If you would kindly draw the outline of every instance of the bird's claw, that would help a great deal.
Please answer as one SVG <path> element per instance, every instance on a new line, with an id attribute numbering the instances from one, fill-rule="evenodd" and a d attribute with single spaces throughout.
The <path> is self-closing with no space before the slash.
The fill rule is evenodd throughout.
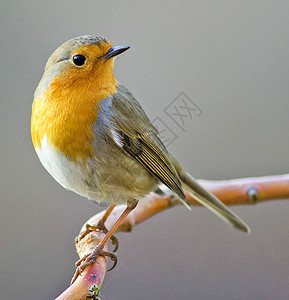
<path id="1" fill-rule="evenodd" d="M 112 251 L 112 252 L 116 252 L 118 248 L 119 244 L 118 239 L 115 235 L 112 235 L 110 239 L 111 239 L 112 246 L 113 244 L 115 246 L 113 250 Z"/>
<path id="2" fill-rule="evenodd" d="M 110 257 L 113 262 L 113 266 L 108 270 L 106 271 L 110 271 L 116 266 L 117 262 L 117 256 L 115 253 L 104 251 L 100 248 L 98 246 L 96 247 L 95 247 L 91 253 L 86 255 L 80 259 L 75 263 L 76 269 L 76 270 L 73 277 L 71 281 L 71 284 L 76 280 L 79 275 L 83 272 L 86 267 L 94 264 L 96 260 L 99 256 L 105 256 Z"/>
<path id="3" fill-rule="evenodd" d="M 96 226 L 94 225 L 86 224 L 86 228 L 85 231 L 84 231 L 76 237 L 75 242 L 75 243 L 79 243 L 86 235 L 93 231 L 101 232 L 105 234 L 107 234 L 108 231 L 101 219 Z M 116 246 L 115 247 L 112 251 L 112 252 L 116 252 L 119 244 L 118 239 L 115 235 L 112 235 L 110 239 L 111 239 L 112 245 Z"/>

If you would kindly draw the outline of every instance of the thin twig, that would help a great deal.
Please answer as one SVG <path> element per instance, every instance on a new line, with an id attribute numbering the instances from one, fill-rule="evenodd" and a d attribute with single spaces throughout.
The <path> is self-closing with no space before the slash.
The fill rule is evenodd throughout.
<path id="1" fill-rule="evenodd" d="M 215 195 L 226 205 L 247 205 L 270 200 L 289 199 L 289 174 L 282 175 L 226 180 L 217 181 L 201 180 L 197 181 Z M 106 258 L 100 256 L 93 265 L 86 268 L 73 284 L 59 296 L 56 300 L 71 299 L 81 299 L 85 300 L 92 299 L 97 299 L 98 292 L 103 281 L 106 271 Z M 131 231 L 134 226 L 165 210 L 181 203 L 177 197 L 173 194 L 164 186 L 160 186 L 161 190 L 163 191 L 163 195 L 151 193 L 146 196 L 129 215 L 118 229 L 118 231 Z M 90 232 L 81 242 L 76 244 L 77 251 L 80 258 L 91 251 L 99 242 L 103 234 L 98 232 Z M 106 224 L 107 229 L 111 228 L 126 206 L 120 205 L 115 207 Z M 98 223 L 104 213 L 104 211 L 89 219 L 86 223 L 93 225 Z M 189 205 L 199 205 L 190 194 L 186 194 Z M 81 231 L 85 230 L 85 224 Z"/>

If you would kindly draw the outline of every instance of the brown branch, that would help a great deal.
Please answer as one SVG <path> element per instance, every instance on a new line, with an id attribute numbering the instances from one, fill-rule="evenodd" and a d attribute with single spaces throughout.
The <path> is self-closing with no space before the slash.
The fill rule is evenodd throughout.
<path id="1" fill-rule="evenodd" d="M 99 289 L 101 286 L 105 276 L 107 267 L 107 262 L 106 257 L 100 256 L 93 265 L 86 268 L 82 273 L 74 282 L 74 283 L 67 288 L 56 300 L 64 300 L 78 299 L 83 300 L 94 299 L 98 299 Z M 80 257 L 82 257 L 87 254 L 91 252 L 97 245 L 100 241 L 104 234 L 100 233 L 95 234 L 92 232 L 84 237 L 80 242 L 76 244 L 77 251 Z M 107 248 L 103 249 L 107 251 Z"/>
<path id="2" fill-rule="evenodd" d="M 281 175 L 217 181 L 199 180 L 200 185 L 201 184 L 219 198 L 225 205 L 247 205 L 270 200 L 289 199 L 289 174 Z M 100 256 L 93 266 L 88 267 L 84 271 L 71 286 L 60 295 L 56 300 L 71 299 L 97 299 L 99 289 L 104 279 L 106 271 L 106 258 Z M 161 190 L 165 193 L 162 195 L 151 193 L 144 198 L 130 214 L 118 229 L 118 231 L 130 231 L 134 226 L 167 209 L 181 203 L 176 196 L 169 191 L 165 186 L 161 186 Z M 75 245 L 80 258 L 91 251 L 98 243 L 103 235 L 102 233 L 92 232 Z M 118 205 L 113 211 L 106 223 L 108 230 L 114 224 L 126 206 L 124 205 Z M 86 223 L 93 225 L 98 223 L 104 213 L 104 211 L 89 219 Z M 188 203 L 192 205 L 199 205 L 190 194 L 186 194 Z M 86 228 L 84 224 L 81 232 Z"/>

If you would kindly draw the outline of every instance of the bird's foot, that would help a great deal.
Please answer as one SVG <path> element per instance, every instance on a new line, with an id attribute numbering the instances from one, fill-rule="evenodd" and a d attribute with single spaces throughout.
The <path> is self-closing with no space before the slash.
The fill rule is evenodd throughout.
<path id="1" fill-rule="evenodd" d="M 83 272 L 85 268 L 89 266 L 94 264 L 96 260 L 99 256 L 105 256 L 110 257 L 113 262 L 113 266 L 108 270 L 106 271 L 110 271 L 116 266 L 117 262 L 117 258 L 116 254 L 111 252 L 103 251 L 101 247 L 99 245 L 95 247 L 91 253 L 86 255 L 82 258 L 78 260 L 75 264 L 76 268 L 76 270 L 73 277 L 71 281 L 71 284 L 76 280 L 79 275 Z"/>
<path id="2" fill-rule="evenodd" d="M 86 229 L 76 237 L 75 242 L 76 243 L 80 242 L 86 235 L 93 231 L 101 232 L 105 234 L 109 233 L 108 232 L 108 230 L 104 224 L 104 222 L 102 219 L 97 223 L 99 224 L 95 225 L 86 224 Z M 114 245 L 114 250 L 113 248 L 112 252 L 116 252 L 118 248 L 119 243 L 118 242 L 118 238 L 114 235 L 113 235 L 110 237 L 112 245 Z"/>

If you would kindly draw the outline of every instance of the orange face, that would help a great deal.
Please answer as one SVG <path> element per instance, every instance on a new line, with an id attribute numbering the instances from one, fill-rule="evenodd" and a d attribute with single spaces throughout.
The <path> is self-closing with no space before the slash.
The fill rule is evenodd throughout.
<path id="1" fill-rule="evenodd" d="M 85 82 L 93 85 L 95 84 L 99 86 L 105 83 L 111 83 L 112 79 L 114 82 L 113 73 L 113 60 L 106 60 L 102 58 L 108 51 L 112 47 L 110 43 L 106 42 L 102 42 L 101 44 L 97 45 L 96 44 L 82 45 L 71 51 L 70 58 L 67 65 L 64 68 L 61 75 L 63 78 L 62 84 L 70 85 L 72 89 L 74 84 L 78 83 L 78 85 Z M 74 57 L 81 56 L 85 58 L 85 61 L 83 65 L 76 65 L 74 62 Z"/>
<path id="2" fill-rule="evenodd" d="M 89 43 L 83 43 L 76 46 L 65 43 L 52 54 L 47 63 L 43 77 L 36 92 L 36 96 L 33 103 L 31 125 L 31 131 L 34 148 L 41 147 L 41 142 L 46 134 L 48 143 L 53 146 L 55 151 L 59 152 L 73 160 L 78 159 L 85 159 L 92 155 L 93 148 L 91 143 L 93 139 L 91 127 L 96 121 L 100 101 L 108 97 L 116 92 L 117 83 L 113 75 L 113 59 L 102 59 L 111 47 L 111 44 L 107 41 L 103 41 L 97 44 Z"/>

